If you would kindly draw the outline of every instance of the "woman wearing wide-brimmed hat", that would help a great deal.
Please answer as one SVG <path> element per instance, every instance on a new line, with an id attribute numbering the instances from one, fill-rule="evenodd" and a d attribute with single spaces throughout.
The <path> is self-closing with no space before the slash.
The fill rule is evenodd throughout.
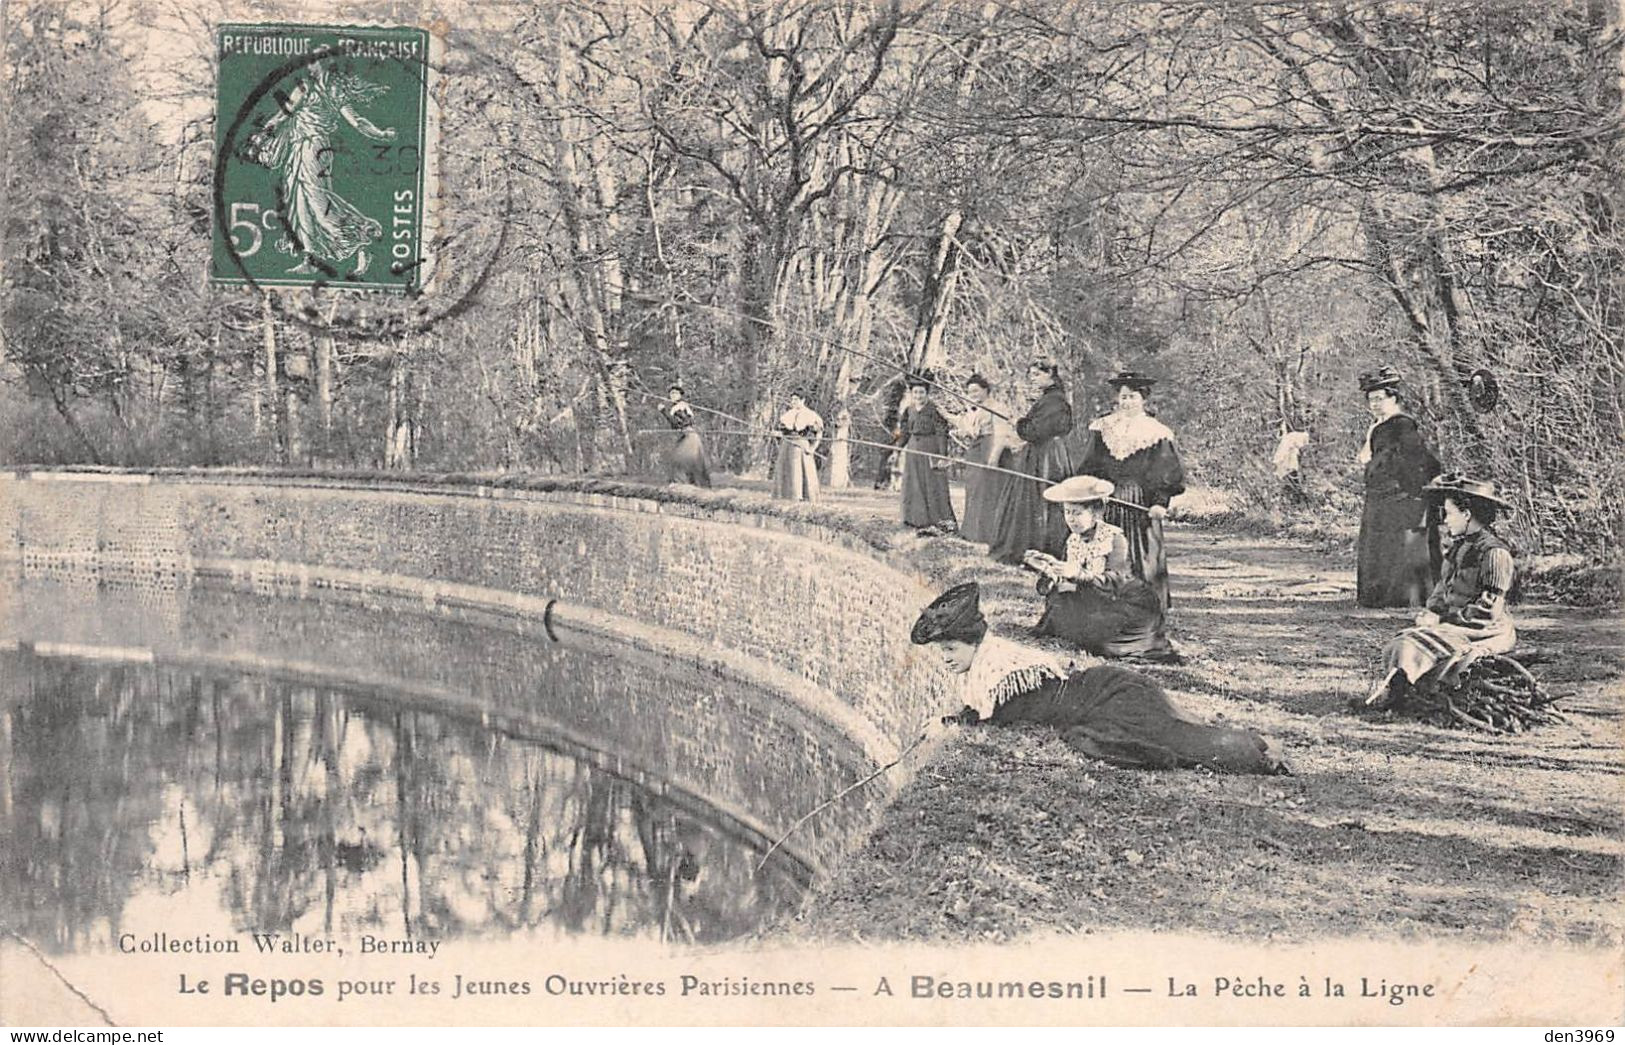
<path id="1" fill-rule="evenodd" d="M 1114 499 L 1127 503 L 1107 505 L 1106 521 L 1122 529 L 1128 542 L 1130 570 L 1155 590 L 1164 609 L 1171 602 L 1163 525 L 1170 499 L 1184 491 L 1185 474 L 1171 429 L 1146 412 L 1145 406 L 1155 382 L 1148 374 L 1128 370 L 1114 376 L 1108 383 L 1115 390 L 1116 406 L 1113 412 L 1090 423 L 1088 441 L 1078 471 L 1111 481 L 1116 488 Z"/>
<path id="2" fill-rule="evenodd" d="M 1113 483 L 1093 476 L 1078 476 L 1046 489 L 1043 497 L 1062 506 L 1069 531 L 1064 561 L 1038 551 L 1029 552 L 1024 564 L 1040 574 L 1038 589 L 1046 598 L 1046 609 L 1036 628 L 1038 634 L 1061 638 L 1096 656 L 1167 661 L 1178 658 L 1165 635 L 1164 612 L 1156 591 L 1130 571 L 1129 544 L 1122 530 L 1103 520 L 1102 511 L 1113 492 Z"/>
<path id="3" fill-rule="evenodd" d="M 1440 552 L 1423 487 L 1440 472 L 1438 459 L 1426 445 L 1416 420 L 1404 413 L 1398 395 L 1403 379 L 1393 367 L 1387 365 L 1361 375 L 1360 385 L 1373 420 L 1359 458 L 1364 466 L 1365 499 L 1357 548 L 1357 601 L 1362 607 L 1420 606 L 1428 596 L 1440 569 Z"/>
<path id="4" fill-rule="evenodd" d="M 969 725 L 985 720 L 994 727 L 1030 723 L 1055 726 L 1064 742 L 1090 757 L 1129 768 L 1163 769 L 1204 767 L 1218 772 L 1272 774 L 1288 772 L 1276 743 L 1250 730 L 1202 724 L 1175 706 L 1157 682 L 1123 667 L 1101 664 L 1073 671 L 1047 653 L 990 635 L 979 605 L 979 586 L 973 582 L 948 589 L 921 613 L 911 632 L 912 642 L 938 650 L 949 669 L 964 676 L 964 710 L 952 720 Z"/>
<path id="5" fill-rule="evenodd" d="M 1372 707 L 1387 706 L 1402 698 L 1410 686 L 1442 665 L 1446 666 L 1473 649 L 1485 654 L 1507 653 L 1515 646 L 1516 632 L 1505 602 L 1515 576 L 1515 558 L 1511 547 L 1489 527 L 1512 507 L 1496 493 L 1491 483 L 1452 474 L 1439 477 L 1424 487 L 1424 496 L 1440 505 L 1444 528 L 1454 541 L 1444 562 L 1442 576 L 1415 620 L 1415 626 L 1400 633 L 1389 643 L 1385 652 L 1385 674 L 1363 703 Z"/>
<path id="6" fill-rule="evenodd" d="M 1004 487 L 1004 502 L 999 510 L 989 553 L 998 561 L 1014 565 L 1021 563 L 1027 551 L 1037 549 L 1053 555 L 1063 554 L 1067 531 L 1060 507 L 1041 496 L 1046 484 L 1075 475 L 1071 453 L 1065 438 L 1073 429 L 1073 415 L 1057 365 L 1044 358 L 1031 363 L 1027 376 L 1039 393 L 1031 408 L 1014 425 L 1022 446 L 1010 455 L 1009 468 L 1031 478 L 1010 477 Z"/>

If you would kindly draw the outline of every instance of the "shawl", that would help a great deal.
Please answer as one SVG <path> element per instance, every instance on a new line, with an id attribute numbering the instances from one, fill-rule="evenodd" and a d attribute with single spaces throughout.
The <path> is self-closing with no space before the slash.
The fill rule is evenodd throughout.
<path id="1" fill-rule="evenodd" d="M 983 718 L 987 718 L 1002 704 L 1015 697 L 1039 688 L 1047 682 L 1065 678 L 1066 673 L 1059 661 L 1048 653 L 989 635 L 980 643 L 965 680 L 965 703 L 975 709 Z"/>
<path id="2" fill-rule="evenodd" d="M 1122 460 L 1141 450 L 1146 449 L 1165 439 L 1172 442 L 1174 438 L 1172 431 L 1165 425 L 1153 417 L 1143 414 L 1132 416 L 1114 412 L 1091 421 L 1090 429 L 1099 433 L 1107 450 L 1114 459 Z"/>

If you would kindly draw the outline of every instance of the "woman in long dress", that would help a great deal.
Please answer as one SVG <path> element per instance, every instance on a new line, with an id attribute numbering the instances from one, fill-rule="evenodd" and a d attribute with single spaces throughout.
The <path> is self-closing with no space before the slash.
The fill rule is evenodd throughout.
<path id="1" fill-rule="evenodd" d="M 1045 498 L 1062 505 L 1069 531 L 1064 561 L 1037 551 L 1029 552 L 1025 565 L 1039 573 L 1038 590 L 1046 599 L 1045 611 L 1036 628 L 1037 634 L 1062 638 L 1086 652 L 1105 657 L 1169 661 L 1178 659 L 1165 633 L 1165 613 L 1156 593 L 1146 582 L 1130 574 L 1128 542 L 1122 530 L 1102 520 L 1101 511 L 1114 489 L 1110 482 L 1091 476 L 1078 476 L 1044 490 Z"/>
<path id="2" fill-rule="evenodd" d="M 1385 651 L 1385 674 L 1363 703 L 1367 707 L 1387 707 L 1403 699 L 1410 687 L 1426 675 L 1472 651 L 1488 654 L 1506 653 L 1516 645 L 1516 631 L 1505 601 L 1515 576 L 1515 558 L 1511 547 L 1489 527 L 1512 506 L 1496 496 L 1493 484 L 1448 474 L 1425 486 L 1424 495 L 1439 502 L 1445 530 L 1454 542 L 1444 563 L 1442 575 L 1412 626 L 1391 640 Z"/>
<path id="3" fill-rule="evenodd" d="M 350 74 L 329 72 L 325 60 L 311 62 L 311 74 L 294 87 L 277 112 L 244 143 L 243 153 L 249 160 L 276 171 L 280 175 L 278 209 L 287 234 L 278 238 L 274 248 L 300 260 L 289 272 L 316 272 L 315 262 L 337 264 L 353 256 L 356 260 L 354 275 L 364 274 L 371 262 L 366 248 L 384 237 L 382 222 L 366 215 L 335 190 L 333 176 L 333 139 L 343 123 L 374 142 L 393 142 L 398 134 L 394 128 L 378 128 L 354 109 L 388 91 L 388 86 L 370 83 Z"/>
<path id="4" fill-rule="evenodd" d="M 1362 607 L 1416 606 L 1424 603 L 1439 572 L 1440 552 L 1423 487 L 1439 473 L 1439 461 L 1423 440 L 1417 422 L 1403 412 L 1397 393 L 1402 379 L 1392 367 L 1386 366 L 1362 376 L 1360 381 L 1373 421 L 1360 455 L 1365 477 L 1365 499 L 1357 550 L 1357 602 Z"/>
<path id="5" fill-rule="evenodd" d="M 908 390 L 909 405 L 901 442 L 903 461 L 902 522 L 927 535 L 950 533 L 957 529 L 957 521 L 951 501 L 947 476 L 949 445 L 948 437 L 950 430 L 947 420 L 930 400 L 928 381 L 910 377 Z"/>
<path id="6" fill-rule="evenodd" d="M 780 416 L 777 427 L 780 445 L 775 470 L 774 497 L 780 499 L 817 501 L 819 489 L 816 453 L 824 428 L 823 418 L 806 406 L 804 398 L 800 393 L 790 393 L 788 409 Z"/>
<path id="7" fill-rule="evenodd" d="M 668 401 L 659 408 L 668 425 L 677 433 L 677 439 L 667 453 L 667 471 L 673 481 L 684 482 L 703 487 L 712 486 L 702 439 L 694 429 L 694 409 L 686 402 L 682 385 L 672 384 L 668 391 Z"/>
<path id="8" fill-rule="evenodd" d="M 1163 525 L 1170 499 L 1184 491 L 1184 471 L 1171 430 L 1146 412 L 1145 405 L 1154 383 L 1152 378 L 1136 372 L 1122 372 L 1109 381 L 1116 393 L 1116 410 L 1089 423 L 1089 436 L 1078 472 L 1109 480 L 1115 487 L 1114 500 L 1129 504 L 1107 504 L 1105 520 L 1123 531 L 1128 542 L 1130 572 L 1151 585 L 1164 609 L 1171 603 Z"/>
<path id="9" fill-rule="evenodd" d="M 1037 549 L 1056 557 L 1064 554 L 1067 531 L 1061 507 L 1044 499 L 1041 492 L 1048 484 L 1074 475 L 1072 456 L 1065 439 L 1073 427 L 1073 413 L 1055 364 L 1041 360 L 1029 367 L 1029 379 L 1040 391 L 1033 405 L 1014 427 L 1023 445 L 1010 455 L 1010 469 L 1034 478 L 1009 477 L 989 553 L 1001 563 L 1020 564 L 1028 551 Z"/>
<path id="10" fill-rule="evenodd" d="M 964 675 L 963 710 L 951 720 L 970 725 L 984 720 L 994 726 L 1034 723 L 1057 727 L 1063 741 L 1089 757 L 1127 768 L 1162 769 L 1204 767 L 1218 772 L 1268 774 L 1289 772 L 1276 743 L 1251 730 L 1205 725 L 1176 706 L 1155 681 L 1119 666 L 1100 665 L 1069 671 L 1048 654 L 989 635 L 985 619 L 979 611 L 979 587 L 973 582 L 949 589 L 922 612 L 911 631 L 912 642 L 937 649 L 951 671 Z"/>
<path id="11" fill-rule="evenodd" d="M 990 544 L 996 539 L 997 515 L 1005 497 L 1008 477 L 1003 473 L 976 465 L 1007 467 L 1015 435 L 1008 422 L 996 416 L 990 402 L 991 383 L 980 374 L 972 374 L 965 382 L 964 395 L 976 405 L 960 417 L 954 433 L 965 447 L 963 456 L 969 465 L 964 476 L 965 503 L 960 535 L 973 543 Z"/>

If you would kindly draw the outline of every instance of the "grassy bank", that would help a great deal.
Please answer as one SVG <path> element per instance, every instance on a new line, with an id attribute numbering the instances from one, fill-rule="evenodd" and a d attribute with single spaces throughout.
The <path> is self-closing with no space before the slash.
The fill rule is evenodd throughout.
<path id="1" fill-rule="evenodd" d="M 1291 511 L 1270 510 L 1247 506 L 1220 491 L 1198 488 L 1174 500 L 1170 518 L 1214 531 L 1249 537 L 1282 537 L 1311 546 L 1328 555 L 1353 560 L 1359 529 L 1359 505 L 1298 509 Z M 1520 558 L 1520 597 L 1535 602 L 1556 602 L 1579 606 L 1620 607 L 1625 601 L 1625 557 L 1617 552 L 1611 558 L 1600 560 L 1569 552 L 1525 555 Z"/>
<path id="2" fill-rule="evenodd" d="M 1522 642 L 1550 650 L 1558 659 L 1540 669 L 1570 721 L 1518 737 L 1498 737 L 1349 715 L 1344 702 L 1370 685 L 1384 640 L 1408 622 L 1405 610 L 1359 610 L 1353 603 L 1352 553 L 1329 552 L 1326 545 L 1186 522 L 1170 526 L 1174 632 L 1188 663 L 1145 669 L 1198 717 L 1259 729 L 1285 741 L 1296 775 L 1266 779 L 1118 770 L 1079 756 L 1046 730 L 967 729 L 950 738 L 889 809 L 868 843 L 777 932 L 795 939 L 997 941 L 1040 931 L 1171 930 L 1289 940 L 1341 935 L 1536 939 L 1598 944 L 1622 939 L 1621 890 L 1625 880 L 1625 762 L 1619 735 L 1625 653 L 1617 614 L 1529 598 L 1517 610 Z M 1023 640 L 1040 607 L 1026 574 L 995 564 L 963 541 L 909 537 L 897 549 L 942 583 L 981 580 L 995 633 Z M 852 507 L 884 511 L 887 500 L 854 496 Z"/>

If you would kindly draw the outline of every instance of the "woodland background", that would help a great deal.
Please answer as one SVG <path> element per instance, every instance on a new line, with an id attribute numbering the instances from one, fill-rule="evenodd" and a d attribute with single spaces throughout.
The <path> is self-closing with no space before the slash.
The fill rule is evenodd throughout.
<path id="1" fill-rule="evenodd" d="M 1324 0 L 922 3 L 917 0 L 308 4 L 142 0 L 32 0 L 3 10 L 0 460 L 159 465 L 267 464 L 611 474 L 648 470 L 653 394 L 680 377 L 691 400 L 765 427 L 794 386 L 856 439 L 881 439 L 899 367 L 929 367 L 953 385 L 973 370 L 992 377 L 1014 410 L 1026 406 L 1008 385 L 1040 353 L 1060 361 L 1081 422 L 1107 408 L 1102 379 L 1123 365 L 1162 375 L 1154 404 L 1178 435 L 1194 480 L 1232 503 L 1294 516 L 1357 517 L 1365 416 L 1356 374 L 1391 362 L 1446 464 L 1491 476 L 1520 508 L 1512 532 L 1526 550 L 1611 557 L 1625 523 L 1622 119 L 1622 7 L 1612 0 Z M 447 39 L 439 80 L 443 244 L 435 291 L 425 300 L 209 288 L 215 24 L 259 19 L 434 25 Z M 1282 483 L 1270 459 L 1285 431 L 1309 433 L 1299 484 Z M 736 471 L 765 468 L 765 442 L 715 439 L 712 451 Z M 1502 401 L 1487 413 L 1467 403 L 1465 379 L 1481 367 L 1497 376 Z M 868 483 L 876 455 L 854 446 L 832 466 Z"/>

